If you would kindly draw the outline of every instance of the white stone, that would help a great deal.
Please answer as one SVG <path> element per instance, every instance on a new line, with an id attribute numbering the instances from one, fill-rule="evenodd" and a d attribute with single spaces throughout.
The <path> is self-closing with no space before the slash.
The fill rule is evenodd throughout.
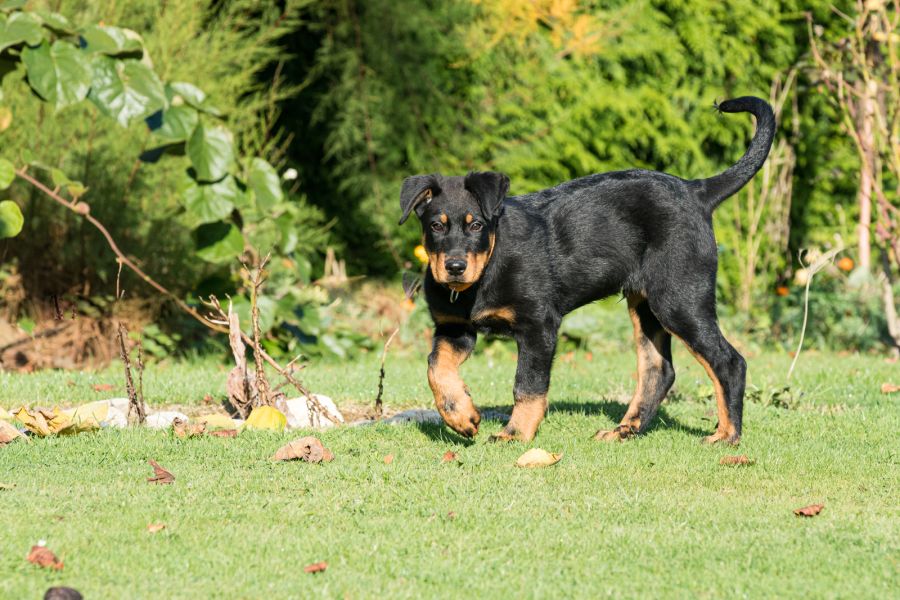
<path id="1" fill-rule="evenodd" d="M 170 427 L 175 419 L 180 419 L 186 422 L 189 421 L 189 417 L 183 413 L 176 411 L 160 411 L 147 416 L 145 423 L 147 427 L 160 429 Z"/>
<path id="2" fill-rule="evenodd" d="M 325 410 L 330 419 L 324 416 L 315 415 L 311 417 L 306 397 L 293 398 L 285 401 L 287 422 L 288 428 L 305 428 L 324 429 L 333 427 L 339 423 L 344 423 L 344 419 L 334 402 L 330 397 L 314 393 L 313 396 Z"/>

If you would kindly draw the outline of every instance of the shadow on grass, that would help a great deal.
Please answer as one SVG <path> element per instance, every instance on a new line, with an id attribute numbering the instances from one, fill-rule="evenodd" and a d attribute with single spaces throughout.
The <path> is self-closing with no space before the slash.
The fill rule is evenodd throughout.
<path id="1" fill-rule="evenodd" d="M 613 400 L 604 400 L 591 402 L 550 402 L 549 411 L 553 413 L 588 416 L 603 415 L 613 422 L 612 427 L 620 422 L 627 409 L 627 405 Z M 685 425 L 670 416 L 664 404 L 659 410 L 652 423 L 645 433 L 651 432 L 655 430 L 669 430 L 681 432 L 694 436 L 706 436 L 711 432 L 701 429 Z M 419 430 L 432 440 L 468 446 L 474 444 L 475 440 L 466 438 L 457 434 L 443 424 L 425 423 L 418 423 Z M 493 405 L 478 407 L 482 414 L 482 421 L 496 421 L 500 423 L 504 423 L 499 413 L 509 415 L 512 410 L 512 405 Z"/>

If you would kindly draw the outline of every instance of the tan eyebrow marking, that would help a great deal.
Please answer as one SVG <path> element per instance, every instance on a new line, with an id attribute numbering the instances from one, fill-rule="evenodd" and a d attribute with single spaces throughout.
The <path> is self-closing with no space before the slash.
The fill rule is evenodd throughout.
<path id="1" fill-rule="evenodd" d="M 474 219 L 473 215 L 471 214 L 467 214 L 465 218 L 465 222 L 468 224 L 470 224 Z"/>
<path id="2" fill-rule="evenodd" d="M 444 224 L 446 224 L 448 220 L 448 218 L 446 214 L 441 214 L 440 217 L 440 221 Z"/>

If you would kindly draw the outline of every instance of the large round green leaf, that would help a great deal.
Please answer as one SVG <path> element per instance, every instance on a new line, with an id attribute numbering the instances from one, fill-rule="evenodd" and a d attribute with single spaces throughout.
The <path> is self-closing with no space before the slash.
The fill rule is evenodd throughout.
<path id="1" fill-rule="evenodd" d="M 25 65 L 29 83 L 33 90 L 44 99 L 59 108 L 81 101 L 86 97 L 90 88 L 92 77 L 88 56 L 68 42 L 57 40 L 51 46 L 44 42 L 38 48 L 25 48 L 22 53 L 22 60 Z"/>
<path id="2" fill-rule="evenodd" d="M 189 181 L 182 192 L 182 201 L 186 211 L 184 221 L 190 228 L 203 224 L 223 220 L 233 211 L 237 198 L 240 193 L 233 177 L 229 175 L 218 182 L 209 184 L 200 184 L 188 177 Z"/>
<path id="3" fill-rule="evenodd" d="M 7 200 L 0 202 L 0 239 L 13 237 L 19 234 L 22 229 L 24 222 L 24 218 L 18 205 L 12 201 Z"/>
<path id="4" fill-rule="evenodd" d="M 41 27 L 42 22 L 39 17 L 31 13 L 23 12 L 18 12 L 9 16 L 8 18 L 4 15 L 0 15 L 0 52 L 9 47 L 24 43 L 35 46 L 43 40 L 43 31 Z"/>
<path id="5" fill-rule="evenodd" d="M 5 159 L 0 159 L 0 190 L 5 190 L 10 186 L 15 177 L 15 169 L 13 164 L 9 161 Z"/>
<path id="6" fill-rule="evenodd" d="M 169 101 L 176 105 L 181 102 L 214 116 L 221 116 L 221 111 L 210 104 L 206 95 L 204 92 L 192 84 L 183 82 L 173 82 L 166 85 L 166 90 Z"/>
<path id="7" fill-rule="evenodd" d="M 98 55 L 92 60 L 93 78 L 89 99 L 105 114 L 113 118 L 123 126 L 127 126 L 132 120 L 144 118 L 166 106 L 166 100 L 163 85 L 154 71 L 146 65 L 135 59 L 117 60 L 104 55 Z"/>
<path id="8" fill-rule="evenodd" d="M 207 182 L 218 181 L 228 174 L 234 163 L 234 153 L 233 138 L 231 132 L 223 126 L 208 127 L 201 122 L 194 131 L 187 144 L 187 152 L 195 171 L 198 180 Z"/>
<path id="9" fill-rule="evenodd" d="M 214 263 L 229 263 L 237 260 L 244 248 L 244 238 L 239 229 L 231 224 L 224 222 L 217 222 L 203 225 L 195 231 L 197 254 L 201 259 Z"/>
<path id="10" fill-rule="evenodd" d="M 260 158 L 255 158 L 251 160 L 248 185 L 254 194 L 258 210 L 265 212 L 269 211 L 276 205 L 283 200 L 284 195 L 281 187 L 280 180 L 274 168 L 266 161 Z"/>
<path id="11" fill-rule="evenodd" d="M 161 124 L 153 133 L 169 142 L 187 141 L 192 134 L 199 121 L 199 116 L 197 112 L 193 107 L 187 106 L 171 106 L 162 113 Z"/>
<path id="12" fill-rule="evenodd" d="M 126 54 L 141 54 L 143 50 L 140 37 L 136 32 L 122 28 L 96 25 L 92 25 L 85 28 L 81 34 L 85 44 L 85 49 L 89 52 L 94 52 L 114 56 Z"/>

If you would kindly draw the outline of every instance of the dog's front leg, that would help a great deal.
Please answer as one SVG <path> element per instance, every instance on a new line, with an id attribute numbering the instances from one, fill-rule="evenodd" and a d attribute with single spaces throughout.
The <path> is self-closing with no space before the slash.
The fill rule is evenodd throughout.
<path id="1" fill-rule="evenodd" d="M 470 355 L 476 343 L 476 333 L 469 325 L 457 324 L 438 324 L 435 330 L 433 350 L 428 359 L 428 380 L 434 396 L 437 409 L 448 426 L 461 435 L 472 438 L 477 432 L 480 421 L 480 415 L 473 403 L 468 388 L 458 374 L 458 368 Z"/>
<path id="2" fill-rule="evenodd" d="M 557 327 L 547 327 L 528 332 L 518 338 L 518 360 L 514 391 L 514 405 L 510 420 L 501 432 L 491 437 L 492 441 L 505 441 L 514 440 L 529 441 L 533 439 L 545 415 L 547 408 L 547 393 L 549 388 L 551 368 L 557 340 Z"/>

